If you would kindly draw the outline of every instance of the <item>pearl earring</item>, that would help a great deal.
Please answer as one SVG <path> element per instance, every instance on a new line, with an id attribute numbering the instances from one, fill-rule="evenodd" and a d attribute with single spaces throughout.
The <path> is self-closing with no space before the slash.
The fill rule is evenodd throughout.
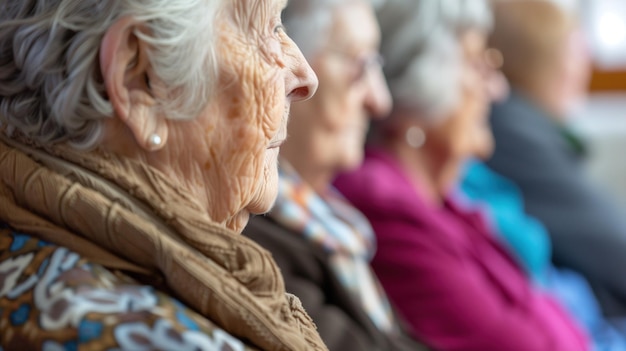
<path id="1" fill-rule="evenodd" d="M 407 144 L 413 148 L 417 149 L 424 145 L 426 140 L 426 136 L 423 130 L 416 126 L 411 126 L 406 130 L 405 135 L 405 139 Z"/>
<path id="2" fill-rule="evenodd" d="M 152 147 L 156 149 L 157 148 L 162 145 L 162 139 L 159 135 L 155 133 L 156 134 L 152 134 L 149 139 L 149 142 Z"/>

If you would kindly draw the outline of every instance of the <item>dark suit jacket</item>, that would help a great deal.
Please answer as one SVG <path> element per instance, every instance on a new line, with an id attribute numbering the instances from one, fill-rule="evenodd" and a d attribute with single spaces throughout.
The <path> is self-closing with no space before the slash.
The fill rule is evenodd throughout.
<path id="1" fill-rule="evenodd" d="M 352 298 L 348 291 L 343 288 L 333 272 L 328 262 L 328 256 L 321 248 L 313 246 L 300 235 L 289 230 L 278 224 L 268 217 L 259 216 L 251 219 L 243 234 L 254 240 L 271 252 L 284 277 L 287 291 L 299 297 L 304 307 L 314 321 L 323 340 L 331 351 L 381 351 L 385 350 L 412 351 L 423 351 L 427 349 L 410 338 L 404 332 L 398 331 L 397 335 L 391 336 L 379 331 L 359 305 L 359 302 Z"/>
<path id="2" fill-rule="evenodd" d="M 492 169 L 515 182 L 522 190 L 527 212 L 542 221 L 547 228 L 553 242 L 555 263 L 572 268 L 584 274 L 593 283 L 606 314 L 623 314 L 626 300 L 626 213 L 621 212 L 616 203 L 590 181 L 582 169 L 579 156 L 563 136 L 563 129 L 543 111 L 517 92 L 513 92 L 507 101 L 493 106 L 490 119 L 496 142 L 495 152 L 488 164 Z"/>

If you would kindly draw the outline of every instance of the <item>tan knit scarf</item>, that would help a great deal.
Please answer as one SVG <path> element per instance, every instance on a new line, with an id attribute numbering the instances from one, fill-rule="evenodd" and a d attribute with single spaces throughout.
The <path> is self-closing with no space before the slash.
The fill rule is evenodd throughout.
<path id="1" fill-rule="evenodd" d="M 249 341 L 263 350 L 326 350 L 310 318 L 304 311 L 298 299 L 285 293 L 284 284 L 278 268 L 268 252 L 246 238 L 212 222 L 193 197 L 174 184 L 161 173 L 143 164 L 109 154 L 84 153 L 62 146 L 41 148 L 1 136 L 0 141 L 0 220 L 8 223 L 17 230 L 32 234 L 44 240 L 67 247 L 109 268 L 136 273 L 155 279 L 164 279 L 167 287 L 192 308 L 235 336 Z"/>

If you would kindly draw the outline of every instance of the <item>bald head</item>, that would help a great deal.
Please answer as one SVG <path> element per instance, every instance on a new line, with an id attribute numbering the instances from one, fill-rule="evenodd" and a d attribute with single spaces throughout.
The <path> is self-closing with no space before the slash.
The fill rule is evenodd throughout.
<path id="1" fill-rule="evenodd" d="M 567 39 L 568 33 L 574 28 L 574 20 L 553 3 L 543 0 L 526 0 L 524 1 L 496 1 L 494 6 L 495 28 L 490 40 L 490 45 L 500 50 L 504 57 L 503 72 L 514 86 L 520 85 L 526 87 L 534 85 L 533 81 L 538 79 L 557 64 L 559 48 Z"/>
<path id="2" fill-rule="evenodd" d="M 558 117 L 566 114 L 574 94 L 573 89 L 577 89 L 576 94 L 584 93 L 588 80 L 589 63 L 583 48 L 584 44 L 577 19 L 569 12 L 550 1 L 544 0 L 494 0 L 494 30 L 489 44 L 502 52 L 504 59 L 502 70 L 513 88 L 523 93 Z M 565 81 L 573 87 L 565 87 Z"/>

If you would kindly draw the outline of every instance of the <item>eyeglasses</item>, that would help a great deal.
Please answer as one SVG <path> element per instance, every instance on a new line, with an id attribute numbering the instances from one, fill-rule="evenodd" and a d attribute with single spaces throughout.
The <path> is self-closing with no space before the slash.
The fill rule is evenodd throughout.
<path id="1" fill-rule="evenodd" d="M 376 52 L 365 55 L 355 56 L 339 50 L 329 50 L 329 52 L 345 61 L 349 65 L 350 79 L 350 84 L 355 85 L 364 82 L 367 78 L 369 73 L 374 69 L 381 70 L 384 65 L 384 60 L 380 53 Z"/>
<path id="2" fill-rule="evenodd" d="M 504 77 L 500 71 L 504 62 L 503 54 L 497 49 L 493 48 L 487 48 L 476 52 L 470 56 L 466 56 L 465 63 L 469 69 L 464 71 L 461 82 L 462 86 L 476 92 L 478 82 L 482 82 L 478 86 L 484 87 L 488 97 L 493 101 L 501 99 L 507 95 L 508 89 L 508 85 Z"/>

